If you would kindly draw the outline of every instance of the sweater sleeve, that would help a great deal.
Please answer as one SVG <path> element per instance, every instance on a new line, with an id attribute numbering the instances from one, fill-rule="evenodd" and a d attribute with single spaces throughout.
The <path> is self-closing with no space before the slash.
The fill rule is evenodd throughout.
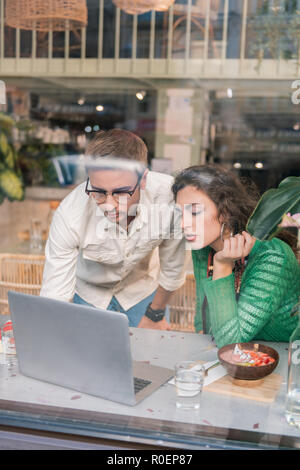
<path id="1" fill-rule="evenodd" d="M 268 251 L 260 254 L 245 271 L 242 280 L 240 294 L 237 302 L 234 285 L 234 274 L 216 280 L 206 279 L 202 281 L 209 308 L 211 327 L 217 346 L 221 347 L 226 344 L 251 341 L 270 319 L 279 307 L 284 294 L 289 288 L 290 277 L 288 272 L 289 264 L 283 251 Z"/>

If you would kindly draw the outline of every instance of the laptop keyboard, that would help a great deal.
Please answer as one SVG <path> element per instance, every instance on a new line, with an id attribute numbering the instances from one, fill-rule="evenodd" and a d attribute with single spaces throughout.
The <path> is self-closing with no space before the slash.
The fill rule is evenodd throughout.
<path id="1" fill-rule="evenodd" d="M 140 378 L 134 377 L 134 392 L 135 394 L 139 392 L 143 389 L 148 385 L 152 383 L 151 381 L 142 379 Z"/>

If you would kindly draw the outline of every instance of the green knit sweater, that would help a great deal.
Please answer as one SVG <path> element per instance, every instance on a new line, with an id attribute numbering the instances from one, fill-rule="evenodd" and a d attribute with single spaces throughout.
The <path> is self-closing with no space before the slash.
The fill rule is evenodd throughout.
<path id="1" fill-rule="evenodd" d="M 207 268 L 209 247 L 192 251 L 197 296 L 195 322 L 195 328 L 197 332 L 202 330 L 202 306 L 205 296 L 207 297 L 206 319 L 207 331 L 213 335 L 219 348 L 226 344 L 256 340 L 275 341 L 287 342 L 298 321 L 297 316 L 291 317 L 290 315 L 293 308 L 298 303 L 300 294 L 300 267 L 292 250 L 286 243 L 276 238 L 268 241 L 256 241 L 250 253 L 246 267 L 241 280 L 240 294 L 237 301 L 234 285 L 234 274 L 215 280 L 207 277 Z"/>

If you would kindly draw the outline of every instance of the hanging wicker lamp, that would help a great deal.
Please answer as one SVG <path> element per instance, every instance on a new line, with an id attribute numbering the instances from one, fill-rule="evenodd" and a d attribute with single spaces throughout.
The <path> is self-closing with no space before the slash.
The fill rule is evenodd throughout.
<path id="1" fill-rule="evenodd" d="M 132 15 L 137 14 L 142 14 L 147 12 L 151 10 L 151 1 L 149 2 L 144 1 L 124 0 L 113 0 L 114 5 L 119 8 L 125 12 Z"/>
<path id="2" fill-rule="evenodd" d="M 58 31 L 73 30 L 85 27 L 87 24 L 87 9 L 86 0 L 6 0 L 5 15 L 5 21 L 6 25 L 15 28 L 48 32 L 51 31 Z"/>
<path id="3" fill-rule="evenodd" d="M 173 3 L 174 5 L 175 0 L 160 0 L 156 2 L 156 6 L 153 9 L 156 11 L 167 11 L 170 7 Z"/>
<path id="4" fill-rule="evenodd" d="M 129 14 L 142 14 L 148 12 L 152 10 L 159 11 L 167 11 L 172 4 L 173 4 L 175 0 L 113 0 L 113 3 L 122 10 Z"/>

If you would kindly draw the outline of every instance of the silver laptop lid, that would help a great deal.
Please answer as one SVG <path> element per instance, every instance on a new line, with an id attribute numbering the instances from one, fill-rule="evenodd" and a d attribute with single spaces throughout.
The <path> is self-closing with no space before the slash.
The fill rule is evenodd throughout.
<path id="1" fill-rule="evenodd" d="M 8 296 L 13 325 L 20 372 L 25 375 L 93 395 L 130 405 L 135 403 L 128 320 L 127 315 L 117 312 L 112 312 L 81 305 L 60 301 L 48 298 L 9 291 Z"/>

